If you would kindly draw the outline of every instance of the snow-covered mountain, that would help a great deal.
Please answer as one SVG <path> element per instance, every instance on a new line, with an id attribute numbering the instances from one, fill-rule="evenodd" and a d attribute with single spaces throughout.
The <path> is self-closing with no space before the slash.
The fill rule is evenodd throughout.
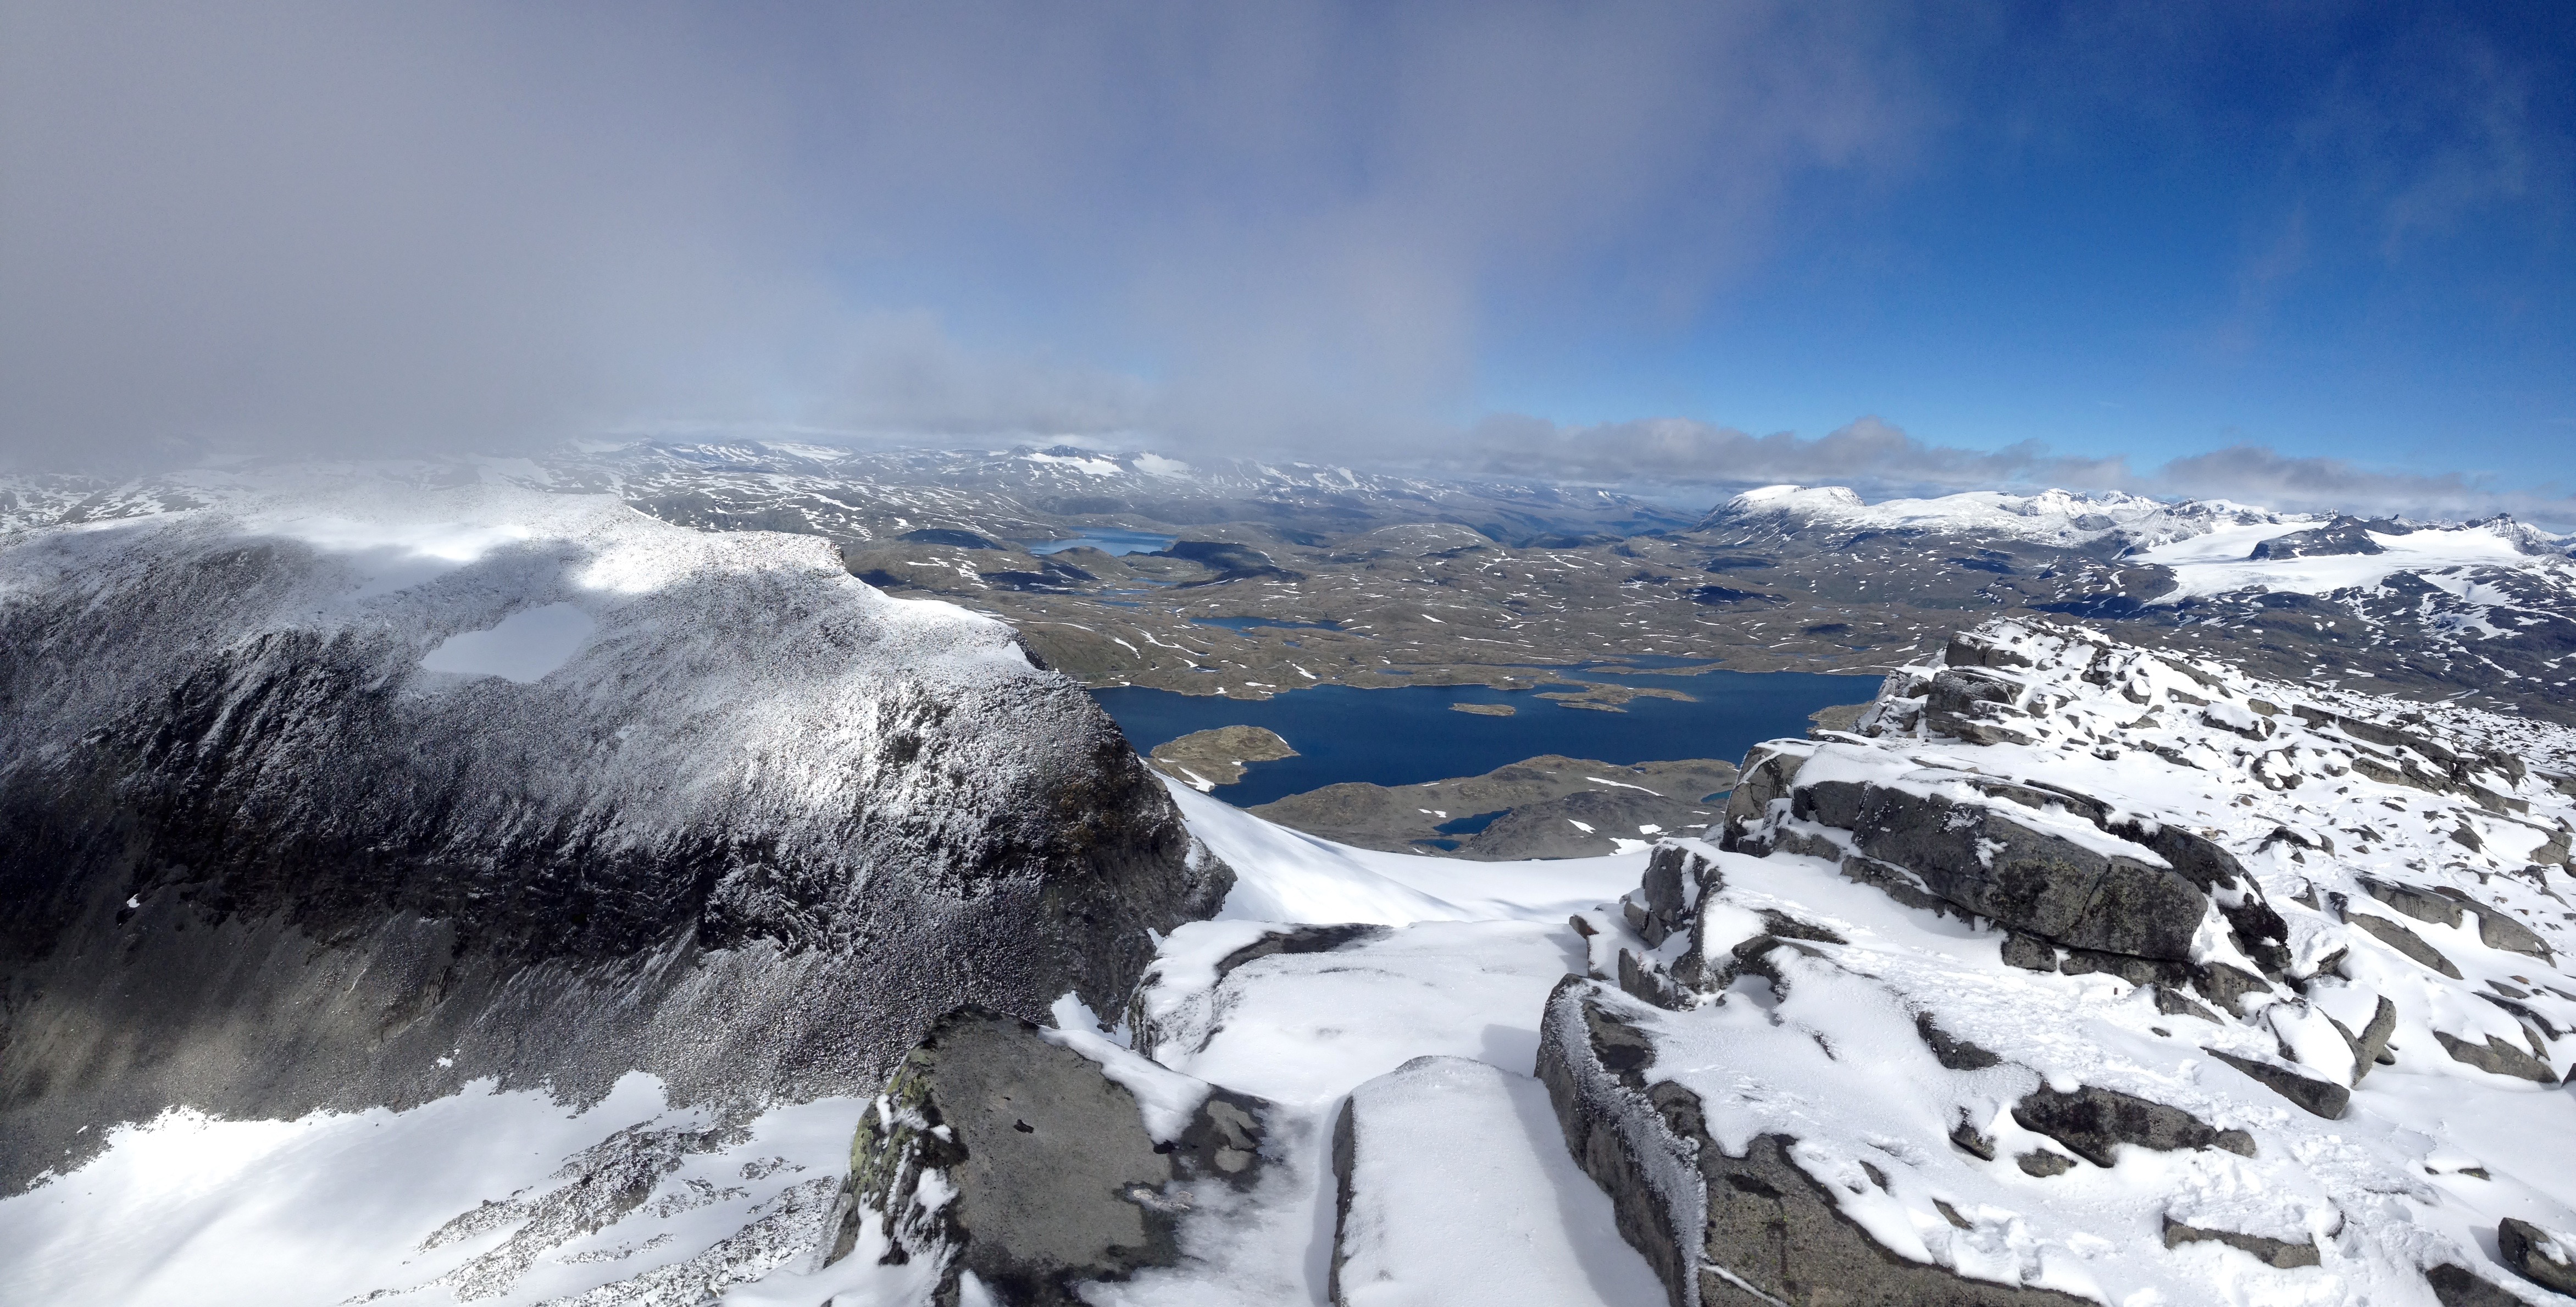
<path id="1" fill-rule="evenodd" d="M 77 1164 L 108 1127 L 178 1109 L 257 1119 L 436 1101 L 477 1080 L 593 1101 L 636 1072 L 722 1121 L 765 1106 L 870 1089 L 935 1015 L 964 998 L 1035 1015 L 1067 991 L 1119 1003 L 1150 958 L 1152 935 L 1214 909 L 1228 884 L 1105 715 L 1073 683 L 1032 666 L 1009 627 L 940 602 L 891 599 L 848 576 L 830 545 L 806 536 L 688 531 L 637 513 L 611 497 L 310 472 L 195 487 L 189 507 L 24 531 L 0 540 L 0 732 L 0 1162 L 7 1187 Z"/>
<path id="2" fill-rule="evenodd" d="M 1040 1024 L 966 1007 L 939 1021 L 878 1096 L 822 1100 L 724 1124 L 630 1076 L 587 1112 L 486 1082 L 412 1108 L 253 1126 L 180 1115 L 121 1130 L 88 1166 L 0 1204 L 0 1271 L 47 1302 L 198 1301 L 905 1303 L 2206 1303 L 2540 1304 L 2574 1287 L 2576 980 L 2568 971 L 2576 732 L 2530 721 L 2267 681 L 2063 626 L 1992 623 L 1890 679 L 1857 730 L 1760 746 L 1716 827 L 1641 854 L 1558 862 L 1468 864 L 1330 846 L 1172 786 L 1196 839 L 1238 873 L 1219 916 L 1163 932 L 1143 983 L 1109 1026 L 1070 994 Z M 280 1299 L 276 1266 L 305 1271 L 310 1297 Z"/>
<path id="3" fill-rule="evenodd" d="M 2429 523 L 2280 512 L 2221 501 L 2164 503 L 2127 496 L 1965 494 L 1867 505 L 1845 488 L 1775 487 L 1742 495 L 1713 511 L 1690 535 L 1713 554 L 1707 568 L 1727 575 L 1711 596 L 1735 605 L 1804 603 L 1807 622 L 1833 632 L 1889 629 L 1911 635 L 1940 610 L 1976 609 L 2079 617 L 2104 624 L 2120 638 L 2235 662 L 2268 675 L 2352 684 L 2366 681 L 2425 700 L 2465 695 L 2564 721 L 2576 721 L 2567 687 L 2576 681 L 2576 566 L 2570 542 L 2502 517 L 2470 523 Z"/>
<path id="4" fill-rule="evenodd" d="M 2149 547 L 2207 534 L 2213 530 L 2276 527 L 2284 531 L 2321 519 L 2217 500 L 2169 502 L 2116 492 L 2090 496 L 2056 489 L 2025 495 L 1986 491 L 1868 503 L 1848 487 L 1779 485 L 1743 492 L 1710 512 L 1695 529 L 1718 530 L 1758 523 L 1777 524 L 1781 529 L 1880 530 L 2032 541 L 2066 547 L 2082 546 L 2111 536 L 2132 547 Z"/>

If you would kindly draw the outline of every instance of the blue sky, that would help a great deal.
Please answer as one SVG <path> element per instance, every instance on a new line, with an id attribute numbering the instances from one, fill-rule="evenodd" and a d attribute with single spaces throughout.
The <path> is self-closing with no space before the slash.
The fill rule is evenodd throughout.
<path id="1" fill-rule="evenodd" d="M 702 5 L 104 6 L 28 0 L 0 17 L 0 459 L 22 467 L 233 448 L 339 453 L 524 446 L 603 432 L 772 434 L 981 443 L 1026 437 L 1694 486 L 1768 476 L 1900 490 L 2043 483 L 2387 507 L 2560 513 L 2576 468 L 2576 13 L 2563 5 L 1672 3 Z"/>
<path id="2" fill-rule="evenodd" d="M 2045 17 L 1938 75 L 1948 113 L 1893 177 L 1811 177 L 1772 249 L 1680 323 L 1657 322 L 1572 341 L 1504 330 L 1481 373 L 1485 402 L 1576 422 L 1620 421 L 1647 406 L 1756 430 L 1820 431 L 1869 411 L 1930 440 L 1984 447 L 2037 438 L 2071 451 L 2159 458 L 2240 442 L 2424 470 L 2475 469 L 2566 478 L 2576 469 L 2576 232 L 2568 185 L 2575 12 L 2524 5 L 2491 13 L 2237 21 L 2179 40 L 2126 32 L 2078 68 Z"/>

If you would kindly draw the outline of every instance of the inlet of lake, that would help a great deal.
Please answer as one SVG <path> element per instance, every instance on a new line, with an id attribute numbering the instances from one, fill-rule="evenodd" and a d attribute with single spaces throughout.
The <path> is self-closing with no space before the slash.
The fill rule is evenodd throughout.
<path id="1" fill-rule="evenodd" d="M 1478 775 L 1533 756 L 1554 754 L 1619 764 L 1704 757 L 1738 763 L 1751 745 L 1767 739 L 1805 734 L 1811 714 L 1824 707 L 1868 701 L 1877 692 L 1879 677 L 1790 672 L 1746 673 L 1716 670 L 1688 676 L 1559 673 L 1582 681 L 1676 690 L 1693 697 L 1689 702 L 1640 695 L 1618 712 L 1566 707 L 1531 690 L 1504 691 L 1482 686 L 1414 686 L 1380 689 L 1322 686 L 1285 692 L 1263 701 L 1192 695 L 1141 687 L 1115 687 L 1092 692 L 1140 753 L 1189 733 L 1230 725 L 1264 727 L 1283 737 L 1299 756 L 1250 764 L 1243 780 L 1213 792 L 1235 805 L 1252 806 L 1334 783 L 1359 781 L 1391 786 Z M 1454 704 L 1508 705 L 1517 710 L 1509 717 L 1455 711 Z"/>

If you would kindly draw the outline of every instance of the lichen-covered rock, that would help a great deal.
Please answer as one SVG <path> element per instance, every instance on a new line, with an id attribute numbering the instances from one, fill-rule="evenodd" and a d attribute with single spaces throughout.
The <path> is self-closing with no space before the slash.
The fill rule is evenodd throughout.
<path id="1" fill-rule="evenodd" d="M 1263 1103 L 1177 1077 L 1138 1059 L 1106 1067 L 1027 1021 L 969 1007 L 944 1016 L 904 1061 L 855 1131 L 844 1214 L 826 1261 L 850 1254 L 866 1219 L 881 1221 L 892 1259 L 933 1258 L 942 1265 L 936 1295 L 941 1307 L 955 1307 L 968 1273 L 999 1301 L 1035 1307 L 1080 1303 L 1080 1286 L 1176 1262 L 1178 1216 L 1195 1204 L 1191 1184 L 1247 1184 L 1260 1162 L 1265 1130 Z M 1166 1132 L 1158 1139 L 1130 1079 L 1147 1083 Z"/>

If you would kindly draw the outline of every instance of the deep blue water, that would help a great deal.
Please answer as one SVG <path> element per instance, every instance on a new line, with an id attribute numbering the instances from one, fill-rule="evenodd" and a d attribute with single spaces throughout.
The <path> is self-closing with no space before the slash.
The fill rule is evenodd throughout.
<path id="1" fill-rule="evenodd" d="M 1176 536 L 1112 528 L 1097 528 L 1068 539 L 1031 543 L 1027 547 L 1031 554 L 1043 555 L 1077 547 L 1089 546 L 1113 555 L 1156 552 L 1167 548 L 1177 540 Z"/>
<path id="2" fill-rule="evenodd" d="M 1358 780 L 1390 786 L 1476 775 L 1525 758 L 1552 753 L 1619 764 L 1702 757 L 1738 762 L 1754 742 L 1804 734 L 1810 713 L 1827 706 L 1865 701 L 1875 694 L 1878 678 L 1789 672 L 1755 673 L 1713 671 L 1693 676 L 1584 676 L 1605 683 L 1667 686 L 1696 696 L 1696 702 L 1633 698 L 1622 713 L 1567 708 L 1532 691 L 1503 691 L 1481 686 L 1413 686 L 1381 689 L 1323 686 L 1286 692 L 1264 702 L 1189 695 L 1135 686 L 1093 691 L 1140 752 L 1192 732 L 1236 724 L 1270 728 L 1300 752 L 1298 757 L 1250 765 L 1244 780 L 1215 792 L 1232 803 L 1247 807 L 1333 783 Z M 1519 710 L 1511 717 L 1454 712 L 1452 703 L 1511 704 Z"/>

